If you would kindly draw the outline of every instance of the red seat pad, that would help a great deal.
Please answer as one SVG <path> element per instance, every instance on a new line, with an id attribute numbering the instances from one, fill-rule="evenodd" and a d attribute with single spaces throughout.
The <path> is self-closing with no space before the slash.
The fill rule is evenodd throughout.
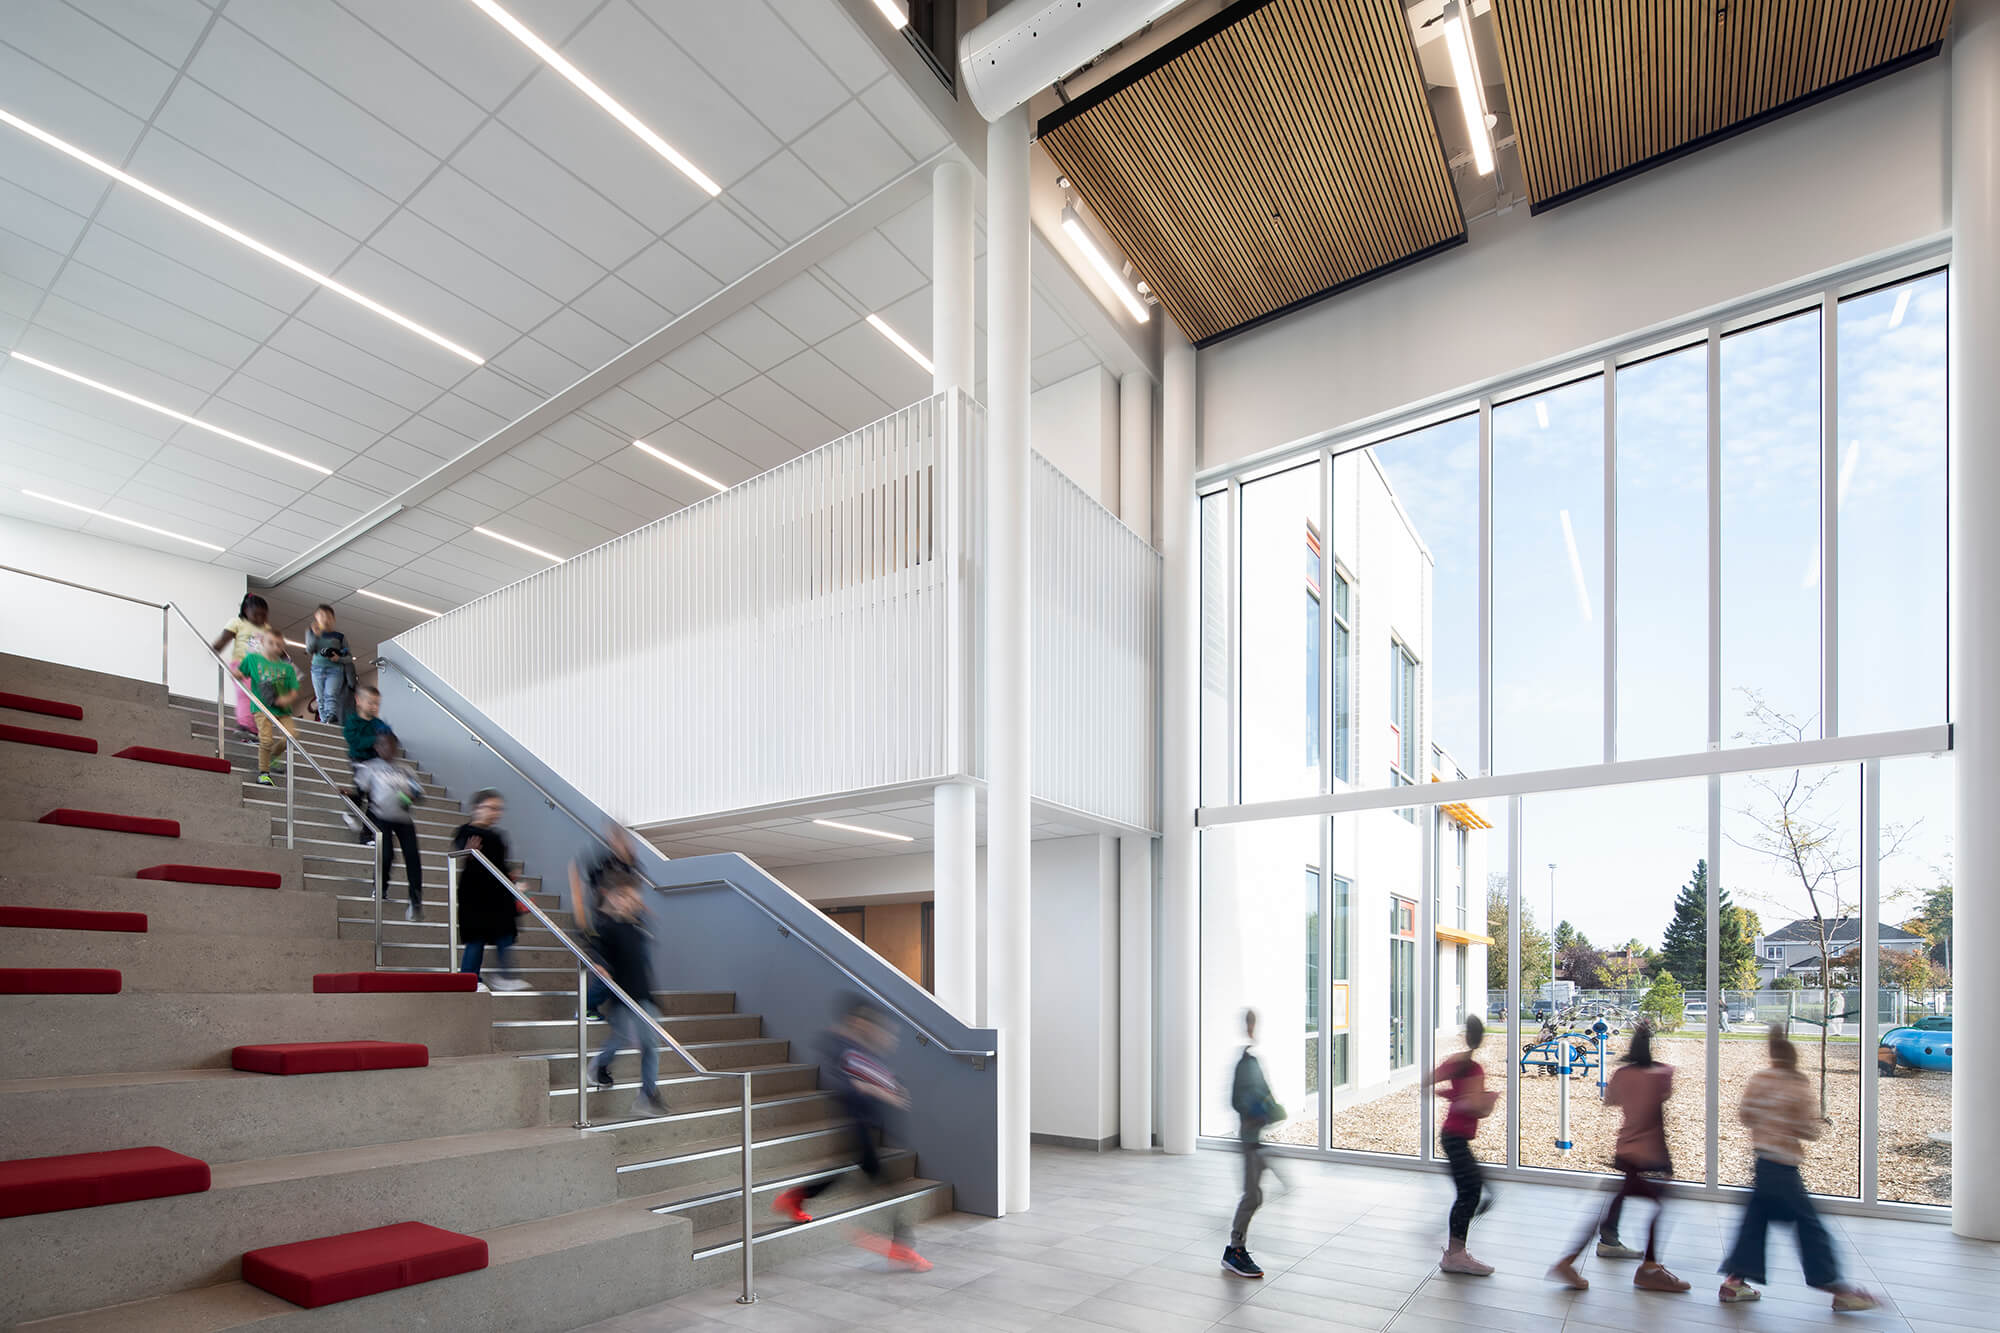
<path id="1" fill-rule="evenodd" d="M 203 1192 L 210 1188 L 210 1168 L 206 1162 L 155 1146 L 120 1150 L 34 1158 L 0 1162 L 0 1218 L 77 1209 L 174 1195 Z"/>
<path id="2" fill-rule="evenodd" d="M 180 837 L 180 824 L 177 820 L 127 815 L 108 812 L 60 808 L 45 814 L 38 823 L 171 838 Z"/>
<path id="3" fill-rule="evenodd" d="M 64 749 L 89 754 L 96 754 L 98 749 L 96 739 L 0 723 L 0 740 Z"/>
<path id="4" fill-rule="evenodd" d="M 147 762 L 225 774 L 231 770 L 228 761 L 212 755 L 171 750 L 155 747 L 134 745 L 116 752 L 114 756 Z"/>
<path id="5" fill-rule="evenodd" d="M 409 973 L 364 971 L 314 975 L 314 993 L 404 993 L 427 992 L 471 992 L 477 989 L 478 977 L 472 973 L 414 972 Z"/>
<path id="6" fill-rule="evenodd" d="M 113 969 L 81 968 L 0 968 L 0 994 L 116 994 L 122 990 L 122 973 Z"/>
<path id="7" fill-rule="evenodd" d="M 354 1041 L 244 1045 L 233 1048 L 232 1065 L 236 1070 L 281 1075 L 291 1075 L 428 1066 L 428 1047 L 417 1043 L 362 1040 Z"/>
<path id="8" fill-rule="evenodd" d="M 80 705 L 0 690 L 0 707 L 72 720 L 83 720 L 84 712 Z"/>
<path id="9" fill-rule="evenodd" d="M 176 864 L 164 864 L 142 869 L 136 872 L 135 878 L 191 883 L 255 888 L 276 889 L 282 886 L 282 874 L 275 872 L 246 870 L 224 867 L 199 866 Z"/>
<path id="10" fill-rule="evenodd" d="M 0 905 L 0 926 L 23 928 L 61 929 L 144 933 L 148 931 L 147 914 L 135 912 Z"/>
<path id="11" fill-rule="evenodd" d="M 485 1240 L 416 1222 L 403 1223 L 250 1251 L 242 1257 L 242 1276 L 246 1282 L 304 1307 L 313 1308 L 482 1269 L 488 1265 L 488 1248 Z"/>

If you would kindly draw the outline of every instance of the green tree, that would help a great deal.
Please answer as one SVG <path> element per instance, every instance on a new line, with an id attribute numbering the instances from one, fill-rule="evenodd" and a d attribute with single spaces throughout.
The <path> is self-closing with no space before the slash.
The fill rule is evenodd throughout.
<path id="1" fill-rule="evenodd" d="M 1656 1031 L 1671 1032 L 1679 1028 L 1684 1021 L 1685 992 L 1670 970 L 1663 968 L 1654 979 L 1641 1004 L 1642 1013 L 1652 1017 Z"/>
<path id="2" fill-rule="evenodd" d="M 1925 892 L 1920 909 L 1914 917 L 1902 923 L 1903 929 L 1922 936 L 1927 942 L 1930 960 L 1949 968 L 1953 917 L 1953 885 L 1941 883 Z"/>
<path id="3" fill-rule="evenodd" d="M 1486 931 L 1496 942 L 1487 951 L 1489 995 L 1505 996 L 1508 983 L 1508 893 L 1505 875 L 1492 872 L 1488 877 Z M 1538 927 L 1531 907 L 1524 901 L 1522 905 L 1521 934 L 1522 959 L 1521 968 L 1522 995 L 1532 997 L 1549 979 L 1549 935 Z"/>
<path id="4" fill-rule="evenodd" d="M 1753 990 L 1758 988 L 1759 970 L 1755 950 L 1755 940 L 1763 931 L 1755 911 L 1726 903 L 1726 897 L 1720 915 L 1719 939 L 1721 954 L 1720 974 L 1722 987 L 1729 990 Z"/>
<path id="5" fill-rule="evenodd" d="M 1770 989 L 1776 991 L 1797 991 L 1804 989 L 1804 982 L 1799 976 L 1791 974 L 1778 976 L 1772 983 Z"/>
<path id="6" fill-rule="evenodd" d="M 1663 937 L 1659 966 L 1697 984 L 1705 984 L 1707 969 L 1706 903 L 1708 886 L 1706 861 L 1698 860 L 1692 879 L 1682 887 L 1675 901 L 1674 914 Z M 1762 930 L 1754 913 L 1733 904 L 1726 889 L 1718 890 L 1719 919 L 1719 976 L 1724 989 L 1754 989 L 1758 981 L 1754 939 Z"/>

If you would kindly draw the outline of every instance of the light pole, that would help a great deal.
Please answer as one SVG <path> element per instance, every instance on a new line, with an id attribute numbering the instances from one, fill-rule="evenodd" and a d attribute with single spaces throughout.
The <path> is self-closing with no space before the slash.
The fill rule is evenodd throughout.
<path id="1" fill-rule="evenodd" d="M 1555 1015 L 1557 991 L 1556 986 L 1556 963 L 1557 957 L 1556 934 L 1556 896 L 1555 881 L 1556 863 L 1547 863 L 1550 874 L 1551 910 L 1550 919 L 1550 950 L 1551 972 L 1549 985 L 1551 993 L 1551 1019 Z"/>

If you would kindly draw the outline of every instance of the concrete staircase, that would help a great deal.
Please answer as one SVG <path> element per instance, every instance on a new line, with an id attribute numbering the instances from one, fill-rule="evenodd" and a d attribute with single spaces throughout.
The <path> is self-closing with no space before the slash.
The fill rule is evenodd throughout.
<path id="1" fill-rule="evenodd" d="M 0 689 L 83 705 L 80 723 L 0 708 L 0 722 L 98 739 L 97 755 L 0 741 L 0 905 L 143 911 L 147 933 L 0 928 L 0 967 L 113 967 L 125 976 L 120 995 L 0 995 L 0 1114 L 9 1159 L 159 1144 L 211 1164 L 209 1192 L 0 1220 L 0 1326 L 45 1330 L 302 1328 L 566 1329 L 659 1301 L 694 1284 L 734 1280 L 740 1241 L 739 1084 L 695 1075 L 671 1050 L 661 1055 L 666 1117 L 632 1117 L 638 1056 L 619 1057 L 612 1090 L 589 1093 L 590 1129 L 576 1130 L 575 958 L 541 925 L 522 931 L 516 960 L 532 989 L 494 994 L 312 994 L 312 974 L 374 967 L 373 856 L 342 823 L 339 802 L 303 764 L 296 778 L 294 847 L 285 848 L 286 789 L 254 783 L 255 744 L 225 736 L 231 773 L 207 773 L 110 757 L 128 743 L 215 754 L 214 701 L 169 699 L 161 687 L 0 654 Z M 888 1187 L 843 1182 L 814 1224 L 780 1224 L 764 1199 L 789 1184 L 853 1171 L 844 1129 L 816 1071 L 725 992 L 659 992 L 668 1029 L 711 1069 L 753 1070 L 759 1264 L 844 1240 L 842 1222 L 895 1211 L 912 1219 L 950 1208 L 950 1188 L 917 1177 L 912 1154 L 890 1150 Z M 488 1269 L 308 1311 L 239 1281 L 244 1250 L 409 1219 L 479 1235 L 489 1243 Z M 445 861 L 458 800 L 419 769 L 430 798 L 417 811 L 427 901 L 420 921 L 403 921 L 403 867 L 395 867 L 384 918 L 384 969 L 446 968 Z M 239 1073 L 228 1066 L 235 1044 L 360 1038 L 425 1042 L 429 1067 L 289 1077 Z M 135 869 L 167 861 L 276 871 L 281 888 L 254 889 L 133 879 Z M 178 840 L 34 823 L 57 806 L 180 819 Z M 337 784 L 351 781 L 337 728 L 302 722 L 299 737 Z M 530 883 L 537 902 L 567 931 L 559 896 Z"/>

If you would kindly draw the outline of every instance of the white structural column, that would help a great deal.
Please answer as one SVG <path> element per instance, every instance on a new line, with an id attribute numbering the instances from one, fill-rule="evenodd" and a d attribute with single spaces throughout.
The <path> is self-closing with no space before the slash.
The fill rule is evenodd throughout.
<path id="1" fill-rule="evenodd" d="M 934 793 L 934 975 L 936 1000 L 961 1021 L 977 1023 L 977 792 L 968 782 L 940 783 Z M 946 161 L 933 172 L 932 328 L 933 392 L 973 391 L 976 370 L 974 350 L 973 173 L 963 162 Z M 971 765 L 971 751 L 968 743 L 959 752 L 961 765 Z M 969 681 L 972 663 L 960 662 L 961 672 Z M 971 700 L 970 688 L 955 697 Z"/>
<path id="2" fill-rule="evenodd" d="M 1194 483 L 1197 435 L 1196 357 L 1194 349 L 1172 329 L 1163 329 L 1164 348 L 1159 542 L 1163 558 L 1162 787 L 1162 880 L 1160 918 L 1160 1145 L 1168 1153 L 1192 1153 L 1196 1147 L 1199 1104 L 1199 881 L 1195 815 L 1198 802 L 1198 522 Z"/>
<path id="3" fill-rule="evenodd" d="M 1119 947 L 1119 1135 L 1122 1148 L 1150 1151 L 1153 1140 L 1153 839 L 1141 837 L 1120 838 Z M 1119 415 L 1119 516 L 1145 540 L 1152 540 L 1152 456 L 1153 440 L 1152 381 L 1144 373 L 1130 372 L 1121 377 Z"/>
<path id="4" fill-rule="evenodd" d="M 1029 123 L 1026 108 L 1017 108 L 989 124 L 987 157 L 988 293 L 988 500 L 986 645 L 987 919 L 988 1020 L 1000 1031 L 1002 1211 L 1020 1212 L 1029 1208 L 1031 1027 L 1030 906 L 1030 630 L 1029 525 L 1030 311 Z"/>
<path id="5" fill-rule="evenodd" d="M 1956 882 L 1966 890 L 1955 902 L 1954 953 L 1960 958 L 2000 957 L 2000 822 L 1992 817 L 2000 796 L 2000 525 L 1992 520 L 2000 501 L 2000 381 L 1992 371 L 2000 356 L 2000 4 L 1959 5 L 1954 18 L 1951 131 L 1953 219 L 1951 286 L 1950 572 L 1952 581 L 1950 655 L 1956 777 L 1954 808 Z M 1955 1046 L 1953 1080 L 1953 1229 L 1962 1236 L 2000 1241 L 2000 1043 L 1987 1033 Z M 2000 1013 L 2000 967 L 1959 968 L 1954 1008 L 1973 1016 Z"/>

